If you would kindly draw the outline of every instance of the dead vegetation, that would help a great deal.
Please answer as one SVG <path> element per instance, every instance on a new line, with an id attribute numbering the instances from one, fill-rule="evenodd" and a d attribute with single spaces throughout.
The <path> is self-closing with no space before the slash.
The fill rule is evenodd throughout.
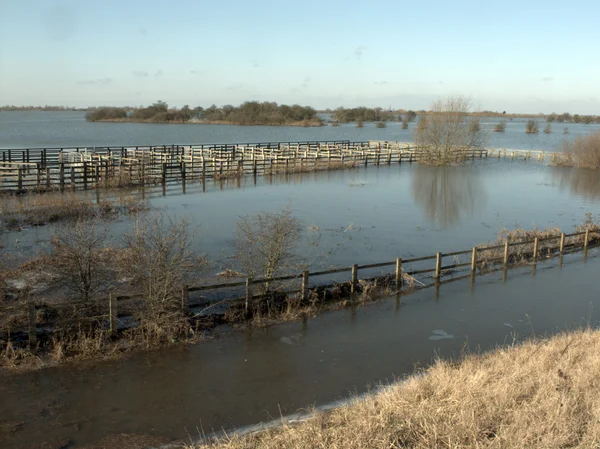
<path id="1" fill-rule="evenodd" d="M 507 241 L 510 245 L 508 263 L 513 266 L 528 263 L 533 259 L 534 245 L 534 239 L 538 238 L 537 258 L 548 258 L 558 253 L 560 249 L 560 236 L 563 231 L 558 227 L 542 229 L 535 228 L 529 229 L 520 228 L 510 229 L 503 228 L 499 233 L 496 241 L 478 246 L 479 250 L 480 269 L 486 269 L 502 263 L 504 250 L 503 246 Z M 580 225 L 576 226 L 572 233 L 584 233 L 586 229 L 590 231 L 588 244 L 593 245 L 600 242 L 600 217 L 595 217 L 590 213 L 586 213 L 585 218 Z M 585 234 L 569 237 L 565 244 L 570 245 L 575 244 L 581 246 L 585 238 Z"/>
<path id="2" fill-rule="evenodd" d="M 84 199 L 76 193 L 72 192 L 59 193 L 53 192 L 48 193 L 16 196 L 12 195 L 0 196 L 0 225 L 10 229 L 17 229 L 27 226 L 39 226 L 62 221 L 77 221 L 78 219 L 99 217 L 104 218 L 114 218 L 121 213 L 135 213 L 147 209 L 145 202 L 132 198 L 122 197 L 117 200 L 106 200 L 96 203 L 89 199 Z"/>
<path id="3" fill-rule="evenodd" d="M 560 165 L 566 165 L 597 170 L 600 169 L 600 132 L 596 132 L 585 136 L 578 137 L 574 140 L 563 144 L 563 152 L 564 158 L 561 158 Z"/>
<path id="4" fill-rule="evenodd" d="M 600 386 L 600 332 L 588 329 L 498 348 L 486 354 L 470 354 L 458 362 L 438 360 L 429 368 L 401 382 L 384 387 L 379 391 L 328 412 L 314 412 L 311 417 L 300 423 L 282 422 L 282 426 L 241 436 L 231 435 L 193 448 L 230 449 L 296 449 L 321 448 L 325 449 L 400 448 L 502 448 L 510 449 L 567 448 L 591 449 L 600 446 L 600 397 L 597 393 Z"/>

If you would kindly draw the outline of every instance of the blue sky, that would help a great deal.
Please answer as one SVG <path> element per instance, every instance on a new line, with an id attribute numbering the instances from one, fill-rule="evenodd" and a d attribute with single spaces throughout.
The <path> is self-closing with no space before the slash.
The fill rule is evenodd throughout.
<path id="1" fill-rule="evenodd" d="M 89 0 L 0 0 L 0 104 L 139 105 L 162 99 L 172 105 L 238 104 L 246 100 L 262 100 L 313 105 L 318 108 L 361 105 L 399 108 L 426 109 L 438 97 L 457 93 L 471 97 L 475 108 L 516 112 L 573 112 L 600 115 L 600 60 L 598 56 L 600 1 L 561 2 L 532 0 L 495 2 L 447 1 L 347 1 L 223 0 L 219 1 Z"/>

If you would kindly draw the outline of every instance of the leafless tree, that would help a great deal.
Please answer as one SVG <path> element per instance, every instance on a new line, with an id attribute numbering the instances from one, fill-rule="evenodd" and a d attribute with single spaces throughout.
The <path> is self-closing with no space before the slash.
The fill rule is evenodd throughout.
<path id="1" fill-rule="evenodd" d="M 195 233 L 189 233 L 189 222 L 185 219 L 172 219 L 156 212 L 139 214 L 135 221 L 132 232 L 124 236 L 126 253 L 124 270 L 130 275 L 133 284 L 140 288 L 144 295 L 145 304 L 138 317 L 143 325 L 157 337 L 180 328 L 183 321 L 181 302 L 182 289 L 188 281 L 192 273 L 202 268 L 205 263 L 204 259 L 192 253 L 191 247 Z"/>
<path id="2" fill-rule="evenodd" d="M 61 225 L 50 239 L 51 251 L 48 259 L 48 270 L 54 281 L 55 285 L 65 288 L 76 295 L 79 300 L 88 301 L 95 298 L 97 294 L 107 287 L 109 274 L 109 265 L 104 252 L 108 238 L 108 229 L 99 217 L 79 217 L 74 226 Z"/>
<path id="3" fill-rule="evenodd" d="M 265 293 L 269 291 L 270 285 L 268 280 L 287 271 L 294 266 L 295 250 L 300 238 L 301 232 L 300 220 L 292 215 L 291 210 L 287 208 L 279 212 L 268 213 L 262 212 L 252 216 L 239 217 L 237 224 L 237 242 L 240 265 L 248 277 L 253 278 L 263 277 L 267 280 L 264 284 Z"/>
<path id="4" fill-rule="evenodd" d="M 445 165 L 463 159 L 466 152 L 481 148 L 485 145 L 486 135 L 481 128 L 473 124 L 470 116 L 471 102 L 467 98 L 459 96 L 451 96 L 444 99 L 437 100 L 433 105 L 431 111 L 426 117 L 422 117 L 415 130 L 415 141 L 425 153 L 425 160 L 430 163 Z"/>

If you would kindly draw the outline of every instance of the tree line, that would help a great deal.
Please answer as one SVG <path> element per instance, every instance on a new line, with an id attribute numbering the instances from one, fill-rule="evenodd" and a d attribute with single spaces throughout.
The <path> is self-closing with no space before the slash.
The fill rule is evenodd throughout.
<path id="1" fill-rule="evenodd" d="M 189 105 L 179 108 L 170 108 L 166 102 L 159 101 L 148 106 L 134 109 L 113 107 L 103 107 L 88 111 L 86 115 L 86 121 L 125 121 L 159 123 L 181 123 L 192 122 L 215 123 L 246 125 L 291 125 L 318 126 L 322 125 L 322 121 L 317 115 L 317 111 L 313 108 L 308 106 L 292 105 L 280 105 L 274 102 L 263 102 L 251 101 L 245 102 L 238 106 L 228 105 L 219 107 L 213 104 L 206 109 L 200 106 L 191 109 Z"/>

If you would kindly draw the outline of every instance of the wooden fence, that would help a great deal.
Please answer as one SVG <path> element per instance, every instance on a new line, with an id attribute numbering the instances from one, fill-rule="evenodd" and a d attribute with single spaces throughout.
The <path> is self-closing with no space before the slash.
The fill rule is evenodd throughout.
<path id="1" fill-rule="evenodd" d="M 191 180 L 220 179 L 248 175 L 258 175 L 312 171 L 419 161 L 427 153 L 424 149 L 410 144 L 382 141 L 351 142 L 347 141 L 330 141 L 326 142 L 279 142 L 243 144 L 186 145 L 87 148 L 50 148 L 0 150 L 2 154 L 0 165 L 0 191 L 8 191 L 84 189 L 154 184 Z M 485 149 L 456 150 L 457 156 L 468 159 L 487 157 L 488 153 Z"/>
<path id="2" fill-rule="evenodd" d="M 302 272 L 279 277 L 254 279 L 248 278 L 241 281 L 208 285 L 186 286 L 181 290 L 181 307 L 188 316 L 198 316 L 203 314 L 217 303 L 229 307 L 237 305 L 248 314 L 259 300 L 269 299 L 269 295 L 253 293 L 254 286 L 266 283 L 270 284 L 292 282 L 276 293 L 298 304 L 309 304 L 329 289 L 337 288 L 341 285 L 347 286 L 351 297 L 361 292 L 361 284 L 382 281 L 392 287 L 395 294 L 400 295 L 412 290 L 430 287 L 467 278 L 474 282 L 478 270 L 482 273 L 503 269 L 505 278 L 508 269 L 531 262 L 534 268 L 539 260 L 559 256 L 561 265 L 564 254 L 583 250 L 585 258 L 590 247 L 595 246 L 600 242 L 600 233 L 587 231 L 568 234 L 563 233 L 548 237 L 516 242 L 508 242 L 495 246 L 481 246 L 462 251 L 449 252 L 407 259 L 399 258 L 390 261 L 310 272 L 306 270 Z M 18 334 L 27 336 L 30 345 L 36 345 L 38 332 L 50 332 L 65 321 L 43 322 L 39 317 L 51 315 L 60 307 L 75 309 L 90 307 L 95 310 L 104 309 L 100 314 L 69 320 L 79 322 L 92 321 L 114 334 L 118 333 L 119 321 L 133 316 L 131 301 L 143 301 L 143 295 L 121 295 L 111 294 L 106 301 L 41 304 L 26 300 L 19 310 L 26 319 L 27 330 L 11 330 L 13 335 Z M 224 292 L 224 296 L 214 301 L 190 302 L 190 294 L 210 291 Z M 331 283 L 332 276 L 346 274 L 349 280 Z M 372 276 L 375 269 L 387 269 L 376 276 Z M 366 277 L 359 281 L 359 273 L 366 273 Z M 316 281 L 327 275 L 327 282 Z M 466 261 L 461 261 L 461 257 L 466 257 Z"/>

